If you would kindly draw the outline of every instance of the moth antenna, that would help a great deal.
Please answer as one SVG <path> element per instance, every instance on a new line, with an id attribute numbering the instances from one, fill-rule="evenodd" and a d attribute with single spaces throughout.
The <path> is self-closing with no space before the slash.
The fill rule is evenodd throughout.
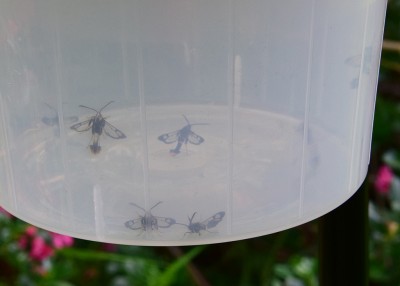
<path id="1" fill-rule="evenodd" d="M 95 111 L 97 113 L 98 113 L 100 112 L 95 109 L 87 106 L 81 105 L 78 106 L 81 107 L 89 109 Z"/>
<path id="2" fill-rule="evenodd" d="M 49 103 L 44 102 L 44 104 L 54 111 L 57 111 L 55 108 L 48 104 Z"/>
<path id="3" fill-rule="evenodd" d="M 161 203 L 163 202 L 161 201 L 160 201 L 157 203 L 152 207 L 151 207 L 150 211 L 151 210 L 157 206 Z"/>
<path id="4" fill-rule="evenodd" d="M 93 110 L 94 111 L 98 114 L 102 112 L 101 111 L 109 105 L 115 101 L 111 101 L 109 102 L 98 111 L 95 109 L 87 106 L 81 105 L 78 106 L 81 107 Z"/>
<path id="5" fill-rule="evenodd" d="M 190 125 L 191 125 L 189 121 L 185 115 L 183 113 L 182 115 L 189 126 Z"/>
<path id="6" fill-rule="evenodd" d="M 104 106 L 100 109 L 99 113 L 109 105 L 115 101 L 111 101 L 109 102 Z"/>
<path id="7" fill-rule="evenodd" d="M 191 224 L 193 219 L 197 212 L 194 212 L 192 216 L 189 220 L 190 224 Z"/>
<path id="8" fill-rule="evenodd" d="M 145 209 L 144 209 L 136 204 L 131 202 L 130 204 L 144 211 L 145 212 L 146 212 Z"/>

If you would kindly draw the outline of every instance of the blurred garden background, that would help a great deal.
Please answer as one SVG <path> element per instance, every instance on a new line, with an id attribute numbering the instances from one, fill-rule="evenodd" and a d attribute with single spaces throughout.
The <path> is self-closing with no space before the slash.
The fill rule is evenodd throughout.
<path id="1" fill-rule="evenodd" d="M 76 239 L 42 230 L 21 221 L 0 208 L 0 285 L 113 285 L 117 286 L 132 285 L 289 285 L 297 286 L 306 285 L 318 285 L 317 235 L 318 231 L 316 221 L 286 231 L 262 237 L 235 242 L 204 246 L 182 247 L 147 247 L 125 246 L 93 242 Z M 369 248 L 369 273 L 370 285 L 400 285 L 400 112 L 400 0 L 389 0 L 388 6 L 377 98 L 370 169 L 364 185 L 368 190 L 370 199 L 369 206 L 370 237 Z"/>

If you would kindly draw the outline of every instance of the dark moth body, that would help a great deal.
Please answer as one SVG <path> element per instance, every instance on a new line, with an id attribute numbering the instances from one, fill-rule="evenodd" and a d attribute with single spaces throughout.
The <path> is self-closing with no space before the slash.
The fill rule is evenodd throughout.
<path id="1" fill-rule="evenodd" d="M 184 144 L 186 145 L 188 142 L 195 145 L 199 145 L 204 142 L 204 138 L 198 135 L 191 130 L 192 126 L 195 125 L 207 125 L 207 123 L 201 123 L 191 124 L 188 120 L 184 114 L 183 116 L 184 118 L 187 123 L 184 127 L 179 130 L 163 134 L 158 137 L 159 140 L 167 144 L 171 144 L 177 142 L 177 144 L 175 148 L 170 150 L 170 153 L 173 155 L 179 154 L 182 146 Z"/>
<path id="2" fill-rule="evenodd" d="M 88 124 L 92 126 L 92 144 L 90 145 L 89 146 L 91 150 L 94 154 L 98 153 L 101 151 L 101 147 L 99 144 L 99 139 L 103 132 L 106 122 L 104 118 L 100 115 L 96 116 L 91 119 Z"/>
<path id="3" fill-rule="evenodd" d="M 148 210 L 147 211 L 143 208 L 133 203 L 130 204 L 138 208 L 144 212 L 144 215 L 139 215 L 139 217 L 135 219 L 131 220 L 125 222 L 125 226 L 133 230 L 140 230 L 147 231 L 158 230 L 158 228 L 167 228 L 176 223 L 176 222 L 173 218 L 165 217 L 154 216 L 151 212 L 151 210 L 157 206 L 162 202 L 160 201 Z"/>
<path id="4" fill-rule="evenodd" d="M 189 225 L 183 224 L 180 225 L 185 225 L 188 229 L 190 231 L 185 233 L 191 233 L 201 235 L 201 232 L 204 231 L 210 232 L 209 229 L 216 227 L 222 220 L 225 215 L 225 214 L 224 210 L 215 214 L 209 218 L 201 222 L 193 222 L 193 220 L 196 214 L 196 212 L 193 214 L 191 218 L 187 218 L 189 219 Z"/>
<path id="5" fill-rule="evenodd" d="M 91 143 L 89 146 L 92 153 L 96 154 L 101 151 L 101 147 L 99 144 L 99 139 L 103 132 L 108 136 L 115 139 L 119 139 L 126 138 L 125 134 L 121 131 L 106 121 L 104 117 L 102 116 L 101 111 L 106 107 L 114 101 L 110 101 L 98 111 L 92 108 L 86 106 L 80 105 L 82 107 L 90 109 L 96 111 L 96 115 L 92 117 L 88 120 L 80 122 L 71 126 L 71 130 L 72 129 L 79 132 L 84 132 L 90 129 L 92 130 L 92 134 Z"/>

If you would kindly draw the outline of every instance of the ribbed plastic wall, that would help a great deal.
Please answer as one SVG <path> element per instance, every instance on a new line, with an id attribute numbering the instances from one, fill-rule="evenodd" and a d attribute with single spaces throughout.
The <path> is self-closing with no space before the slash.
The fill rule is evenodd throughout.
<path id="1" fill-rule="evenodd" d="M 365 177 L 369 160 L 371 133 L 386 2 L 379 0 L 131 0 L 1 0 L 0 6 L 0 205 L 19 218 L 46 229 L 86 239 L 136 245 L 183 245 L 222 242 L 268 234 L 298 225 L 323 215 L 347 200 L 357 189 Z"/>

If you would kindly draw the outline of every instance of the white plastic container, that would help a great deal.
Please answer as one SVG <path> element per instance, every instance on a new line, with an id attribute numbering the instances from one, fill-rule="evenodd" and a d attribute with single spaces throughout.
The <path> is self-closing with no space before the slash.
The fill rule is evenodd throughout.
<path id="1" fill-rule="evenodd" d="M 0 0 L 0 204 L 11 213 L 28 222 L 46 229 L 86 239 L 136 245 L 180 245 L 213 243 L 247 238 L 271 233 L 295 226 L 319 217 L 341 204 L 355 192 L 365 177 L 369 160 L 372 122 L 386 0 L 248 0 L 244 1 L 166 0 L 126 1 L 90 0 Z M 95 113 L 110 102 L 100 113 Z"/>

